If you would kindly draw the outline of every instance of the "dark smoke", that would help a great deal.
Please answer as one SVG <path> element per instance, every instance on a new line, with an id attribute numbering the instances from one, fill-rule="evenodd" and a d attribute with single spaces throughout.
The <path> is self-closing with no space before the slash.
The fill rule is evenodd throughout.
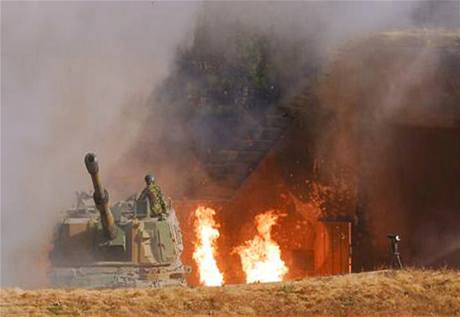
<path id="1" fill-rule="evenodd" d="M 135 158 L 137 167 L 142 170 L 153 169 L 169 192 L 177 198 L 200 197 L 203 186 L 220 186 L 220 180 L 203 166 L 221 150 L 231 148 L 236 140 L 256 136 L 264 114 L 273 110 L 303 91 L 305 85 L 315 79 L 336 48 L 350 39 L 361 37 L 373 32 L 389 28 L 405 28 L 414 25 L 412 14 L 419 4 L 412 2 L 387 3 L 337 2 L 270 2 L 248 3 L 219 2 L 204 4 L 198 16 L 192 39 L 188 39 L 178 50 L 174 69 L 162 85 L 152 94 L 150 118 L 163 117 L 162 122 L 147 126 L 139 143 L 126 162 Z M 178 184 L 175 176 L 180 174 L 182 179 Z"/>

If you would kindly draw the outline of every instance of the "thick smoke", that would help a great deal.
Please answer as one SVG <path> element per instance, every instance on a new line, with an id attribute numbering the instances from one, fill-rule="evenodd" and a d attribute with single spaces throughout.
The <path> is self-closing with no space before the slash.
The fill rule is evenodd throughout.
<path id="1" fill-rule="evenodd" d="M 170 188 L 181 188 L 179 197 L 208 198 L 196 193 L 207 184 L 205 167 L 195 168 L 196 161 L 211 159 L 221 150 L 232 149 L 232 141 L 246 137 L 252 120 L 257 120 L 258 112 L 248 115 L 252 108 L 260 107 L 264 112 L 290 101 L 291 97 L 305 93 L 306 81 L 311 80 L 316 84 L 324 79 L 332 61 L 339 60 L 342 49 L 363 41 L 376 32 L 428 26 L 456 26 L 458 5 L 454 3 L 435 4 L 426 2 L 373 2 L 271 3 L 206 3 L 199 15 L 191 48 L 180 54 L 173 73 L 168 77 L 163 96 L 166 105 L 173 107 L 171 121 L 182 130 L 179 138 L 165 134 L 162 144 L 176 144 L 176 151 L 162 158 L 154 149 L 144 158 L 157 157 L 156 163 L 164 170 L 167 165 L 176 166 L 171 169 L 181 178 L 179 183 L 175 177 L 163 177 Z M 244 239 L 239 230 L 251 221 L 253 214 L 278 205 L 277 197 L 285 189 L 277 187 L 278 167 L 287 178 L 297 178 L 304 185 L 297 192 L 306 191 L 304 171 L 314 156 L 327 161 L 320 169 L 335 178 L 341 178 L 335 173 L 346 168 L 345 181 L 354 185 L 359 175 L 360 136 L 366 136 L 366 131 L 361 131 L 359 120 L 390 117 L 405 106 L 406 94 L 414 78 L 426 76 L 430 72 L 425 63 L 435 64 L 436 60 L 422 52 L 405 65 L 397 65 L 408 74 L 388 82 L 394 85 L 388 94 L 382 84 L 382 94 L 375 94 L 375 90 L 369 90 L 369 107 L 360 118 L 356 115 L 361 109 L 347 107 L 361 102 L 350 103 L 345 99 L 332 100 L 319 94 L 319 107 L 336 119 L 311 128 L 308 135 L 288 135 L 305 141 L 297 144 L 299 149 L 315 143 L 316 147 L 307 157 L 296 156 L 300 151 L 277 166 L 270 165 L 271 170 L 259 178 L 265 178 L 245 192 L 241 188 L 221 214 L 228 249 L 239 239 Z M 269 65 L 268 78 L 279 95 L 273 94 L 271 98 L 255 97 L 247 104 L 240 101 L 252 93 L 245 94 L 245 86 L 253 90 L 255 85 L 247 82 L 250 75 L 233 66 L 239 60 L 243 69 L 247 64 L 239 42 L 247 40 L 250 44 L 262 42 L 262 63 L 253 62 L 256 67 Z M 378 82 L 381 77 L 373 73 L 372 63 L 365 64 L 370 72 L 344 74 L 344 83 L 355 75 L 359 78 L 363 73 Z M 341 210 L 353 214 L 356 209 L 337 198 L 336 206 L 342 203 Z M 209 175 L 211 182 L 222 182 L 222 177 Z M 307 108 L 315 104 L 306 103 L 303 110 L 308 117 L 311 113 Z M 404 224 L 401 217 L 393 217 L 392 222 Z M 399 75 L 397 67 L 386 75 Z M 384 238 L 388 226 L 377 233 Z M 238 116 L 236 120 L 227 119 L 236 112 Z M 366 182 L 362 176 L 360 186 L 366 188 Z M 252 54 L 254 46 L 249 45 L 246 49 Z M 361 55 L 356 54 L 355 62 L 359 64 Z M 221 85 L 224 80 L 230 81 L 231 85 Z M 179 161 L 178 157 L 186 159 L 189 164 Z M 373 149 L 372 153 L 380 153 L 382 149 Z M 289 179 L 289 191 L 294 189 Z M 168 161 L 161 165 L 161 159 Z M 270 71 L 276 73 L 272 78 Z M 366 85 L 354 87 L 360 89 Z"/>
<path id="2" fill-rule="evenodd" d="M 168 193 L 178 188 L 182 192 L 201 185 L 203 172 L 194 155 L 204 150 L 195 148 L 223 140 L 213 139 L 213 129 L 190 132 L 183 127 L 197 124 L 182 96 L 174 96 L 177 87 L 200 79 L 188 78 L 177 81 L 171 80 L 179 67 L 177 48 L 193 45 L 195 26 L 204 23 L 209 31 L 208 36 L 223 52 L 232 51 L 225 39 L 235 24 L 252 32 L 285 40 L 274 43 L 297 43 L 305 55 L 301 60 L 303 66 L 327 65 L 342 44 L 382 30 L 424 26 L 458 26 L 458 10 L 440 10 L 431 2 L 396 1 L 392 2 L 323 2 L 186 3 L 138 2 L 25 3 L 2 2 L 2 88 L 2 122 L 1 285 L 43 286 L 49 242 L 60 210 L 67 208 L 72 202 L 73 190 L 90 187 L 82 162 L 83 153 L 90 151 L 98 152 L 102 165 L 102 172 L 116 193 L 128 194 L 142 186 L 142 176 L 149 170 L 154 170 Z M 283 90 L 280 100 L 285 100 L 301 91 L 303 74 L 284 54 L 274 55 L 272 67 L 280 71 Z M 231 129 L 217 117 L 205 122 L 217 130 Z M 158 87 L 171 93 L 175 98 L 165 98 Z M 282 51 L 285 47 L 273 46 L 273 52 Z"/>
<path id="3" fill-rule="evenodd" d="M 94 151 L 99 155 L 105 180 L 115 170 L 121 168 L 115 164 L 136 139 L 149 110 L 146 106 L 152 90 L 165 76 L 170 67 L 177 46 L 188 34 L 198 4 L 144 2 L 79 2 L 2 2 L 2 38 L 1 65 L 2 116 L 1 163 L 2 170 L 1 231 L 1 286 L 13 285 L 28 286 L 44 285 L 48 254 L 53 228 L 57 221 L 59 211 L 70 207 L 74 200 L 74 190 L 90 189 L 89 179 L 82 162 L 85 152 Z M 141 175 L 137 186 L 143 186 Z"/>
<path id="4" fill-rule="evenodd" d="M 373 3 L 351 2 L 268 2 L 246 3 L 222 2 L 216 3 L 206 2 L 202 7 L 198 15 L 193 37 L 184 43 L 193 47 L 177 53 L 175 68 L 163 85 L 154 94 L 150 103 L 162 103 L 161 111 L 150 113 L 152 118 L 164 115 L 166 119 L 159 125 L 151 125 L 142 132 L 146 136 L 131 153 L 137 160 L 135 166 L 141 170 L 153 168 L 168 191 L 179 197 L 190 195 L 199 187 L 210 182 L 209 177 L 197 160 L 211 159 L 215 148 L 231 147 L 234 139 L 246 137 L 259 122 L 260 111 L 266 111 L 286 102 L 303 90 L 306 82 L 316 75 L 315 71 L 333 57 L 332 53 L 342 44 L 351 39 L 362 37 L 370 33 L 390 28 L 406 28 L 413 25 L 412 15 L 419 3 L 407 2 L 383 2 Z M 258 86 L 257 78 L 251 80 L 251 61 L 267 69 L 267 90 L 254 92 L 252 85 Z M 241 46 L 255 44 L 255 52 Z M 216 68 L 217 75 L 205 69 L 208 67 Z M 182 181 L 178 184 L 176 174 L 181 174 Z M 242 99 L 252 99 L 244 105 Z"/>

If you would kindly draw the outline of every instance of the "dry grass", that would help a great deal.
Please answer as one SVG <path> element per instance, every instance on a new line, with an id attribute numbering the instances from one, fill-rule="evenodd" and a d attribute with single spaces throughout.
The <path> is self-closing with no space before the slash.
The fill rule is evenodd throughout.
<path id="1" fill-rule="evenodd" d="M 14 289 L 2 289 L 0 297 L 0 316 L 128 316 L 191 315 L 200 316 L 209 315 L 226 316 L 230 315 L 261 316 L 286 316 L 290 315 L 315 316 L 460 316 L 460 272 L 449 270 L 434 271 L 426 270 L 406 270 L 404 271 L 385 271 L 329 277 L 309 278 L 299 281 L 281 283 L 227 286 L 218 288 L 204 287 L 193 288 L 145 289 L 106 289 L 102 290 L 62 289 L 26 290 Z"/>

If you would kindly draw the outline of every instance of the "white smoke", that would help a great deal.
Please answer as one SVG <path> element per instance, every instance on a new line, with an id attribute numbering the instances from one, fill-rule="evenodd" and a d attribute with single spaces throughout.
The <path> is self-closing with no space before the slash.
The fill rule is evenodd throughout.
<path id="1" fill-rule="evenodd" d="M 74 190 L 90 187 L 82 162 L 85 152 L 93 151 L 98 154 L 106 172 L 131 144 L 144 123 L 147 110 L 147 100 L 153 89 L 166 75 L 172 63 L 176 47 L 188 34 L 197 7 L 197 3 L 113 2 L 2 2 L 2 73 L 2 127 L 1 162 L 2 166 L 1 235 L 1 285 L 33 286 L 43 284 L 49 244 L 59 211 L 69 207 L 73 200 Z"/>

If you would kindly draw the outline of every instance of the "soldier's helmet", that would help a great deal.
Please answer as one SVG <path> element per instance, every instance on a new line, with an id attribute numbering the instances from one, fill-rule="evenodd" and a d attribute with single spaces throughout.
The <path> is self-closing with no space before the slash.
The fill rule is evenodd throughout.
<path id="1" fill-rule="evenodd" d="M 145 181 L 147 184 L 148 185 L 152 184 L 155 180 L 154 176 L 149 174 L 148 173 L 145 177 Z"/>

